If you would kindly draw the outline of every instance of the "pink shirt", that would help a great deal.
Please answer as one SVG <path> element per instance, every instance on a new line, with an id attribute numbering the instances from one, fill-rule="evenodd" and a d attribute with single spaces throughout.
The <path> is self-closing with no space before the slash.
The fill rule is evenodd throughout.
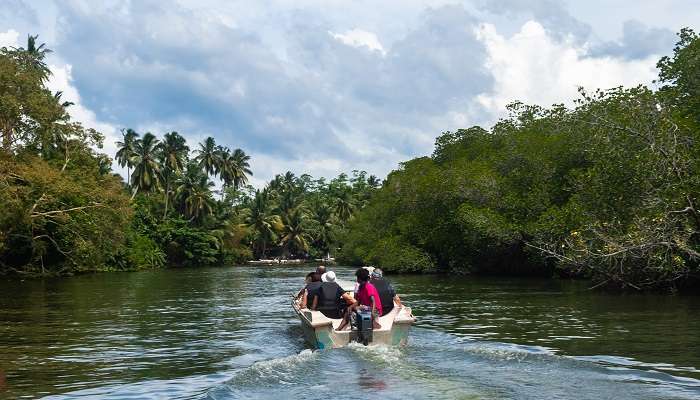
<path id="1" fill-rule="evenodd" d="M 370 297 L 374 296 L 375 305 L 378 315 L 382 316 L 382 306 L 377 289 L 376 290 L 375 286 L 368 282 L 365 284 L 360 286 L 355 296 L 356 300 L 361 304 L 367 306 L 371 306 L 372 305 Z"/>

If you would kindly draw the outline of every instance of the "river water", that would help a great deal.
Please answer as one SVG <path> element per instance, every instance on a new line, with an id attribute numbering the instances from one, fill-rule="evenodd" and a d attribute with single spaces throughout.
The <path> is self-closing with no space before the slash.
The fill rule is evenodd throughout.
<path id="1" fill-rule="evenodd" d="M 585 283 L 532 279 L 482 279 L 448 276 L 398 276 L 389 278 L 418 319 L 405 348 L 351 346 L 343 349 L 309 351 L 289 303 L 289 295 L 300 287 L 308 267 L 234 267 L 230 268 L 170 270 L 130 273 L 109 273 L 39 281 L 0 281 L 0 398 L 93 399 L 245 399 L 342 398 L 357 397 L 383 399 L 429 398 L 437 399 L 700 399 L 700 297 L 656 295 L 611 295 L 587 291 Z M 339 277 L 350 279 L 353 269 L 337 267 Z"/>

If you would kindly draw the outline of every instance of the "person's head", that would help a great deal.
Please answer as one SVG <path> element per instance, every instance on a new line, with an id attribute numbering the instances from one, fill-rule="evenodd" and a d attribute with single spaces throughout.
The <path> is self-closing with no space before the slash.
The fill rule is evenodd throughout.
<path id="1" fill-rule="evenodd" d="M 335 282 L 336 278 L 336 276 L 334 272 L 333 271 L 329 271 L 321 275 L 321 280 L 324 282 Z"/>
<path id="2" fill-rule="evenodd" d="M 326 273 L 326 267 L 323 265 L 319 265 L 316 270 L 316 274 L 317 272 L 320 276 L 321 275 L 325 273 Z"/>
<path id="3" fill-rule="evenodd" d="M 314 276 L 315 272 L 310 272 L 306 275 L 305 279 L 305 283 L 309 283 L 312 282 L 313 274 Z"/>
<path id="4" fill-rule="evenodd" d="M 366 283 L 369 279 L 370 274 L 368 270 L 364 268 L 359 268 L 356 272 L 355 274 L 357 278 L 357 282 L 361 284 Z"/>
<path id="5" fill-rule="evenodd" d="M 383 276 L 383 272 L 382 270 L 378 268 L 374 268 L 372 272 L 371 273 L 371 278 L 374 279 L 381 279 Z"/>
<path id="6" fill-rule="evenodd" d="M 311 282 L 320 282 L 321 280 L 321 275 L 317 273 L 313 273 L 311 278 Z"/>

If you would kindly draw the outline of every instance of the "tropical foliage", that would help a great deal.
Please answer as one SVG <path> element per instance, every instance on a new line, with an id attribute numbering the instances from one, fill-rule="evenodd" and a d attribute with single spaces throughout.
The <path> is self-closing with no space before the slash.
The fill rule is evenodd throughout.
<path id="1" fill-rule="evenodd" d="M 343 175 L 328 184 L 305 175 L 297 177 L 291 172 L 277 176 L 265 189 L 257 191 L 247 184 L 251 175 L 250 158 L 243 150 L 218 145 L 213 137 L 208 137 L 191 152 L 185 138 L 177 132 L 167 132 L 162 137 L 129 129 L 122 130 L 123 139 L 117 142 L 116 163 L 127 170 L 127 183 L 111 171 L 111 161 L 108 156 L 96 152 L 102 145 L 102 135 L 71 120 L 68 111 L 72 103 L 61 101 L 61 93 L 52 93 L 44 86 L 51 73 L 43 59 L 50 51 L 33 36 L 29 36 L 26 48 L 3 48 L 0 52 L 0 126 L 2 145 L 0 152 L 0 261 L 0 273 L 37 274 L 68 274 L 85 271 L 227 264 L 243 262 L 253 257 L 298 257 L 329 256 L 334 249 L 337 233 L 369 196 L 379 181 L 373 176 L 368 184 L 365 173 L 355 172 L 352 181 Z M 220 196 L 215 196 L 216 180 L 220 183 Z"/>
<path id="2" fill-rule="evenodd" d="M 471 273 L 536 274 L 592 277 L 597 285 L 633 288 L 679 287 L 698 281 L 700 254 L 700 134 L 700 40 L 694 32 L 684 28 L 672 57 L 665 57 L 657 64 L 660 72 L 657 91 L 644 87 L 611 89 L 582 94 L 573 108 L 557 105 L 548 109 L 516 103 L 509 106 L 510 115 L 488 130 L 478 127 L 446 132 L 436 139 L 434 154 L 401 163 L 401 168 L 391 173 L 381 189 L 350 223 L 340 257 L 344 262 L 376 264 L 393 271 L 419 271 L 448 270 Z"/>

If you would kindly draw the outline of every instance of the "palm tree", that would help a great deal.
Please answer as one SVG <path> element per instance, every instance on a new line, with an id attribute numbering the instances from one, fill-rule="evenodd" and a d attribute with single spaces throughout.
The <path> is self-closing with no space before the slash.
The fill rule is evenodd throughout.
<path id="1" fill-rule="evenodd" d="M 119 150 L 117 152 L 115 156 L 116 160 L 121 167 L 127 167 L 127 185 L 131 190 L 130 169 L 133 165 L 131 160 L 134 154 L 134 145 L 139 136 L 140 135 L 131 129 L 126 129 L 126 131 L 122 130 L 123 139 L 124 140 L 116 143 Z"/>
<path id="2" fill-rule="evenodd" d="M 349 190 L 342 190 L 339 194 L 336 200 L 335 208 L 335 212 L 337 216 L 343 223 L 350 219 L 354 210 L 354 207 L 351 194 Z"/>
<path id="3" fill-rule="evenodd" d="M 162 175 L 165 183 L 165 206 L 163 218 L 167 217 L 168 205 L 171 192 L 170 187 L 173 177 L 177 174 L 181 173 L 183 169 L 183 164 L 190 149 L 186 144 L 186 140 L 180 135 L 176 131 L 164 134 L 164 140 L 159 144 L 158 149 L 159 150 L 163 169 Z"/>
<path id="4" fill-rule="evenodd" d="M 370 187 L 370 188 L 374 189 L 380 186 L 381 184 L 381 180 L 374 175 L 370 175 L 368 179 L 367 178 L 367 183 Z"/>
<path id="5" fill-rule="evenodd" d="M 161 166 L 158 160 L 157 153 L 158 141 L 154 135 L 148 132 L 141 139 L 134 141 L 134 153 L 130 160 L 134 166 L 134 170 L 131 176 L 131 180 L 136 188 L 133 190 L 132 199 L 139 190 L 147 192 L 157 190 L 160 185 L 160 180 Z"/>
<path id="6" fill-rule="evenodd" d="M 232 165 L 233 185 L 236 190 L 237 190 L 248 182 L 248 177 L 253 175 L 249 164 L 250 156 L 246 155 L 244 151 L 238 148 L 233 151 L 232 159 L 233 167 Z"/>
<path id="7" fill-rule="evenodd" d="M 224 195 L 227 187 L 233 185 L 234 181 L 234 164 L 231 152 L 227 147 L 218 146 L 217 155 L 218 155 L 217 159 L 218 163 L 217 169 L 220 177 L 222 181 L 222 185 L 221 196 L 223 202 Z"/>
<path id="8" fill-rule="evenodd" d="M 185 173 L 180 178 L 175 193 L 181 209 L 186 216 L 192 221 L 201 221 L 205 215 L 212 215 L 214 202 L 212 196 L 211 189 L 214 185 L 202 171 L 196 162 L 190 162 L 187 166 Z"/>
<path id="9" fill-rule="evenodd" d="M 203 170 L 209 175 L 215 176 L 218 172 L 218 167 L 220 164 L 220 157 L 219 153 L 220 149 L 216 145 L 215 141 L 213 137 L 207 137 L 204 142 L 199 144 L 200 149 L 196 151 L 198 153 L 195 159 Z"/>
<path id="10" fill-rule="evenodd" d="M 18 47 L 20 48 L 11 47 L 12 51 L 10 54 L 28 68 L 35 71 L 39 74 L 42 81 L 46 81 L 51 74 L 49 67 L 44 62 L 45 56 L 53 51 L 48 49 L 44 43 L 37 46 L 36 40 L 38 39 L 38 35 L 32 36 L 28 34 L 27 44 L 27 48 Z"/>
<path id="11" fill-rule="evenodd" d="M 280 245 L 283 245 L 285 255 L 286 254 L 293 250 L 308 252 L 309 248 L 309 244 L 312 240 L 307 228 L 307 218 L 302 209 L 299 207 L 284 215 L 282 219 L 283 225 Z"/>
<path id="12" fill-rule="evenodd" d="M 256 248 L 256 252 L 261 258 L 265 258 L 267 244 L 276 240 L 278 231 L 282 230 L 282 222 L 279 216 L 273 213 L 268 190 L 257 190 L 249 208 L 245 210 L 244 218 L 245 226 L 252 230 L 254 234 L 254 244 Z"/>
<path id="13" fill-rule="evenodd" d="M 315 243 L 319 249 L 324 250 L 326 258 L 330 257 L 329 251 L 332 243 L 334 242 L 334 227 L 331 207 L 326 204 L 320 202 L 312 206 L 312 218 L 315 222 L 317 226 L 315 234 Z"/>

